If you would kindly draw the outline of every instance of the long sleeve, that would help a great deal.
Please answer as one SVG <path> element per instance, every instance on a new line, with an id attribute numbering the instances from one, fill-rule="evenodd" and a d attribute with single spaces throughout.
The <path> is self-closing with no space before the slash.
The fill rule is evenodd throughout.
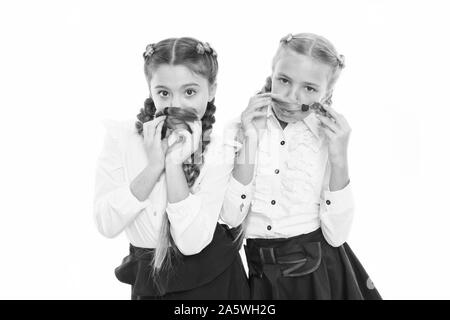
<path id="1" fill-rule="evenodd" d="M 224 157 L 224 153 L 221 147 L 221 142 L 211 141 L 205 158 L 204 171 L 204 175 L 192 193 L 185 199 L 175 203 L 168 203 L 166 210 L 171 226 L 171 235 L 178 249 L 185 255 L 192 255 L 198 253 L 204 249 L 212 240 L 219 216 L 232 167 Z"/>
<path id="2" fill-rule="evenodd" d="M 230 178 L 225 195 L 221 213 L 221 219 L 226 223 L 232 227 L 237 227 L 243 222 L 250 208 L 251 202 L 253 198 L 253 180 L 246 185 L 244 185 L 235 179 L 230 172 Z M 235 120 L 225 127 L 224 134 L 223 147 L 229 162 L 230 162 L 234 168 L 234 159 L 237 153 L 242 147 L 242 143 L 238 141 L 239 122 Z"/>
<path id="3" fill-rule="evenodd" d="M 329 189 L 330 167 L 328 162 L 320 201 L 320 218 L 322 231 L 327 242 L 334 247 L 338 247 L 347 241 L 350 232 L 354 214 L 354 201 L 350 181 L 342 190 L 330 191 Z"/>
<path id="4" fill-rule="evenodd" d="M 125 170 L 120 149 L 120 123 L 110 121 L 105 123 L 107 131 L 104 141 L 103 149 L 98 157 L 95 180 L 94 211 L 94 216 L 96 225 L 100 233 L 109 238 L 115 237 L 143 210 L 150 205 L 148 200 L 141 202 L 132 194 L 125 176 Z"/>

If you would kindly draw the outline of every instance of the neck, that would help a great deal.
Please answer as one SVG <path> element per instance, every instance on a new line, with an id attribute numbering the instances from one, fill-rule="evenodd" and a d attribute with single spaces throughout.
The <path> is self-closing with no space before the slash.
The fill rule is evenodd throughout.
<path id="1" fill-rule="evenodd" d="M 273 113 L 275 117 L 278 121 L 283 130 L 285 129 L 285 128 L 288 124 L 288 123 L 281 120 L 276 116 L 275 112 Z"/>

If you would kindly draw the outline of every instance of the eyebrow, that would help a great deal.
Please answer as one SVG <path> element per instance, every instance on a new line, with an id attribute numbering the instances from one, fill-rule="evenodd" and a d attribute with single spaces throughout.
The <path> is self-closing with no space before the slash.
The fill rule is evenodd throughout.
<path id="1" fill-rule="evenodd" d="M 292 80 L 292 78 L 287 75 L 283 73 L 279 73 L 278 75 L 282 77 L 284 77 L 290 80 Z"/>
<path id="2" fill-rule="evenodd" d="M 310 82 L 304 82 L 304 84 L 317 87 L 320 87 L 320 85 Z"/>
<path id="3" fill-rule="evenodd" d="M 321 86 L 315 83 L 309 82 L 305 81 L 307 82 L 303 82 L 304 84 L 317 87 L 319 87 Z M 280 76 L 289 79 L 287 80 L 292 80 L 292 78 L 287 75 L 283 73 L 279 73 L 278 76 Z"/>
<path id="4" fill-rule="evenodd" d="M 183 84 L 182 88 L 193 86 L 200 87 L 200 85 L 196 83 L 189 83 L 184 85 Z M 166 89 L 168 88 L 162 85 L 158 85 L 153 88 L 158 89 Z"/>
<path id="5" fill-rule="evenodd" d="M 200 85 L 196 83 L 188 83 L 190 84 L 186 84 L 181 87 L 184 87 L 195 86 L 200 87 Z"/>

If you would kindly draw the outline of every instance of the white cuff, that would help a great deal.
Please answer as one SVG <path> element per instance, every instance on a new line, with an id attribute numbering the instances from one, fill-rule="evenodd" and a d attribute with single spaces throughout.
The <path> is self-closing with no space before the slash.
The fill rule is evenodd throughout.
<path id="1" fill-rule="evenodd" d="M 353 194 L 349 183 L 345 188 L 337 191 L 324 191 L 324 199 L 321 199 L 320 216 L 321 225 L 323 234 L 327 242 L 334 247 L 338 247 L 347 241 L 351 228 L 354 212 Z"/>
<path id="2" fill-rule="evenodd" d="M 324 208 L 324 212 L 330 213 L 331 214 L 335 213 L 339 213 L 350 209 L 354 207 L 354 201 L 353 194 L 351 186 L 351 183 L 348 183 L 347 186 L 340 190 L 334 191 L 324 190 L 323 197 L 323 202 L 322 204 Z"/>
<path id="3" fill-rule="evenodd" d="M 182 219 L 184 220 L 193 213 L 197 213 L 200 211 L 201 203 L 201 197 L 193 194 L 189 193 L 188 197 L 180 201 L 173 203 L 168 203 L 166 209 L 170 221 L 173 223 L 173 220 L 178 220 Z M 177 222 L 174 223 L 177 224 Z"/>
<path id="4" fill-rule="evenodd" d="M 244 185 L 238 181 L 231 175 L 229 182 L 228 189 L 230 193 L 230 194 L 234 199 L 235 200 L 245 204 L 250 203 L 253 197 L 253 181 L 252 181 L 246 185 Z"/>
<path id="5" fill-rule="evenodd" d="M 231 175 L 229 182 L 228 189 L 224 201 L 221 214 L 221 219 L 231 227 L 236 227 L 242 223 L 246 216 L 250 208 L 253 197 L 253 181 L 246 185 L 243 185 L 232 176 Z"/>

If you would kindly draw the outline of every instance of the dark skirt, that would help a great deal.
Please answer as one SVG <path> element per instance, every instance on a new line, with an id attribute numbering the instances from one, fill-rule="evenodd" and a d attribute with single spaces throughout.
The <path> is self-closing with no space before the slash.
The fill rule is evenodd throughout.
<path id="1" fill-rule="evenodd" d="M 208 300 L 227 299 L 250 299 L 248 280 L 239 253 L 241 243 L 235 241 L 235 230 L 218 223 L 211 243 L 198 254 L 187 256 L 179 254 L 172 259 L 172 267 L 168 270 L 163 269 L 156 276 L 152 272 L 151 263 L 155 249 L 140 248 L 130 244 L 130 254 L 123 259 L 122 264 L 115 269 L 115 273 L 118 280 L 131 285 L 131 298 L 136 300 L 151 299 L 175 299 L 179 300 L 190 299 Z"/>
<path id="2" fill-rule="evenodd" d="M 292 299 L 325 300 L 381 300 L 381 297 L 367 273 L 347 243 L 339 247 L 334 247 L 328 244 L 320 228 L 313 232 L 289 238 L 277 239 L 248 239 L 245 248 L 249 270 L 249 280 L 252 299 L 281 299 L 285 300 Z"/>

